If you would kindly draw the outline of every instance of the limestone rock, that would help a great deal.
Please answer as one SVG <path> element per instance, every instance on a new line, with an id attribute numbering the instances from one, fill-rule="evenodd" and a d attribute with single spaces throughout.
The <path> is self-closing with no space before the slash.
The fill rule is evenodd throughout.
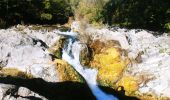
<path id="1" fill-rule="evenodd" d="M 116 73 L 112 71 L 118 68 L 107 67 L 100 72 L 101 68 L 104 68 L 104 66 L 101 67 L 102 64 L 105 65 L 112 61 L 111 57 L 113 56 L 109 55 L 109 57 L 105 51 L 109 48 L 104 48 L 108 46 L 104 45 L 110 40 L 118 41 L 117 42 L 121 45 L 116 47 L 112 46 L 112 48 L 121 48 L 118 50 L 121 56 L 119 60 L 119 61 L 123 61 L 127 58 L 130 60 L 125 61 L 125 66 L 126 66 L 123 70 L 120 75 L 124 81 L 124 76 L 132 76 L 137 82 L 138 86 L 135 85 L 136 83 L 131 78 L 128 80 L 132 80 L 132 81 L 135 86 L 133 87 L 138 87 L 138 90 L 137 88 L 133 89 L 136 90 L 135 96 L 136 96 L 144 100 L 153 100 L 157 99 L 164 100 L 168 100 L 170 97 L 170 74 L 169 76 L 170 70 L 170 63 L 169 65 L 170 59 L 170 37 L 166 33 L 162 35 L 158 36 L 156 36 L 152 35 L 152 32 L 147 31 L 143 30 L 137 31 L 134 29 L 131 30 L 118 28 L 116 29 L 113 28 L 109 29 L 106 27 L 98 29 L 95 28 L 87 25 L 83 28 L 81 28 L 81 22 L 78 21 L 73 23 L 72 28 L 72 29 L 80 34 L 86 34 L 90 37 L 92 41 L 91 45 L 92 51 L 92 57 L 91 55 L 92 60 L 89 66 L 92 68 L 98 68 L 99 70 L 100 76 L 98 76 L 98 79 L 100 79 L 100 84 L 102 83 L 106 83 L 105 86 L 107 86 L 111 87 L 110 82 L 112 83 L 114 81 L 108 81 L 109 78 L 113 80 L 113 77 L 109 77 L 110 75 L 114 75 Z M 120 79 L 115 82 L 117 82 L 122 81 L 119 83 L 123 82 L 120 77 Z M 106 75 L 104 75 L 103 74 L 103 78 L 101 76 L 101 72 Z M 127 81 L 126 84 L 131 84 L 131 83 Z M 108 73 L 111 69 L 112 73 Z M 127 87 L 126 85 L 122 83 L 125 87 Z M 122 53 L 120 51 L 126 51 Z M 101 82 L 102 78 L 103 80 L 105 81 Z M 126 88 L 126 91 L 130 91 Z M 95 41 L 95 40 L 100 40 L 96 42 Z M 129 88 L 133 90 L 130 86 Z M 113 60 L 114 61 L 116 61 L 116 59 Z M 128 62 L 128 66 L 126 65 Z M 115 80 L 118 78 L 117 76 Z M 130 94 L 133 95 L 135 94 Z"/>
<path id="2" fill-rule="evenodd" d="M 29 78 L 35 77 L 36 78 L 41 78 L 49 82 L 57 82 L 59 81 L 58 74 L 55 70 L 55 65 L 51 64 L 52 60 L 51 56 L 48 54 L 50 54 L 47 49 L 53 46 L 59 41 L 61 37 L 58 33 L 60 31 L 56 30 L 51 30 L 51 31 L 40 29 L 42 30 L 32 30 L 25 26 L 16 26 L 18 27 L 13 27 L 5 30 L 1 29 L 0 32 L 0 69 L 1 67 L 0 74 L 2 76 L 8 76 L 8 75 L 16 77 Z M 1 89 L 0 87 L 1 92 L 0 93 L 0 97 L 4 98 L 4 100 L 8 100 L 10 99 L 15 100 L 23 99 L 21 100 L 25 99 L 21 97 L 16 98 L 12 96 L 9 94 L 5 94 L 8 90 L 12 89 L 12 85 L 6 85 L 0 84 Z M 20 89 L 15 91 L 21 96 L 28 96 L 30 95 L 28 94 L 33 94 L 29 96 L 34 96 L 37 95 L 37 94 L 25 88 L 18 88 Z M 6 87 L 10 87 L 7 90 Z"/>

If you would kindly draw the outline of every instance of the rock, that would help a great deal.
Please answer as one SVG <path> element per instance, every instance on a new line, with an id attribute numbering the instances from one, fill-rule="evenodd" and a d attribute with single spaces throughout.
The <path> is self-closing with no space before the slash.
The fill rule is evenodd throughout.
<path id="1" fill-rule="evenodd" d="M 59 42 L 56 42 L 53 46 L 48 49 L 49 52 L 54 55 L 54 59 L 55 58 L 61 59 L 62 57 L 62 50 L 64 46 L 65 39 L 66 38 L 62 37 L 57 41 Z"/>
<path id="2" fill-rule="evenodd" d="M 104 51 L 105 48 L 114 47 L 120 47 L 119 43 L 116 41 L 112 40 L 103 42 L 99 40 L 94 40 L 94 41 L 86 45 L 85 43 L 84 45 L 83 49 L 84 48 L 81 52 L 80 56 L 80 60 L 81 64 L 88 67 L 88 66 L 92 66 L 94 65 L 90 65 L 90 62 L 94 59 L 94 55 L 97 54 L 102 53 L 100 52 Z"/>
<path id="3" fill-rule="evenodd" d="M 51 61 L 52 63 L 52 59 L 47 49 L 54 46 L 59 41 L 61 37 L 58 33 L 60 31 L 56 30 L 50 30 L 52 31 L 43 30 L 32 30 L 25 26 L 16 26 L 18 27 L 14 27 L 4 30 L 0 30 L 0 68 L 1 66 L 0 75 L 3 76 L 9 76 L 25 78 L 41 78 L 49 82 L 57 82 L 59 81 L 58 74 L 55 70 L 55 65 L 50 63 Z M 38 95 L 37 94 L 25 88 L 16 91 L 16 95 L 17 93 L 21 96 L 25 96 L 31 92 L 33 95 L 30 96 Z M 6 88 L 0 88 L 1 92 L 0 94 L 3 98 L 7 98 L 4 100 L 14 99 L 12 100 L 18 99 L 11 95 L 9 95 L 3 96 L 6 90 L 3 90 Z M 21 97 L 17 97 L 23 99 L 25 99 Z M 21 94 L 24 93 L 24 95 Z M 6 86 L 5 84 L 4 87 Z"/>
<path id="4" fill-rule="evenodd" d="M 54 62 L 56 66 L 56 70 L 58 74 L 59 72 L 59 77 L 60 81 L 63 81 L 61 82 L 65 81 L 69 81 L 78 82 L 82 83 L 85 82 L 81 75 L 70 65 L 65 61 L 64 60 L 56 59 Z"/>
<path id="5" fill-rule="evenodd" d="M 9 89 L 14 89 L 16 87 L 13 85 L 0 84 L 0 99 L 3 100 L 7 95 L 8 97 L 7 91 L 11 90 Z M 6 98 L 6 100 L 7 100 L 7 99 Z"/>
<path id="6" fill-rule="evenodd" d="M 138 81 L 138 80 L 131 76 L 125 76 L 117 83 L 118 87 L 121 86 L 123 87 L 126 92 L 125 91 L 126 95 L 131 95 L 131 94 L 139 89 L 139 85 L 137 81 Z"/>
<path id="7" fill-rule="evenodd" d="M 170 73 L 169 61 L 170 59 L 170 43 L 167 41 L 170 41 L 170 37 L 165 33 L 164 35 L 158 36 L 153 36 L 152 33 L 144 30 L 136 31 L 136 29 L 129 30 L 127 29 L 122 29 L 118 28 L 116 29 L 110 30 L 106 27 L 98 29 L 95 28 L 87 25 L 82 25 L 80 21 L 76 21 L 78 22 L 74 22 L 72 26 L 72 30 L 77 32 L 80 34 L 86 34 L 89 38 L 90 36 L 92 42 L 90 44 L 92 45 L 88 47 L 90 47 L 92 52 L 90 58 L 92 58 L 91 62 L 90 60 L 90 66 L 87 62 L 88 67 L 95 68 L 99 69 L 99 74 L 98 79 L 100 79 L 99 83 L 102 85 L 111 87 L 113 86 L 109 84 L 116 81 L 117 82 L 121 81 L 121 78 L 115 77 L 115 81 L 114 80 L 113 82 L 114 78 L 110 76 L 116 74 L 114 73 L 117 73 L 112 70 L 116 69 L 121 72 L 120 75 L 121 76 L 117 75 L 117 76 L 121 77 L 126 80 L 126 76 L 130 76 L 137 80 L 138 88 L 139 89 L 135 88 L 135 96 L 136 96 L 145 100 L 154 99 L 152 100 L 158 99 L 156 98 L 165 100 L 170 97 L 170 87 L 169 82 L 170 78 L 168 73 Z M 119 52 L 121 56 L 118 61 L 123 61 L 126 59 L 131 59 L 126 61 L 125 66 L 122 73 L 121 71 L 122 69 L 118 70 L 119 69 L 110 66 L 109 68 L 108 65 L 107 66 L 105 70 L 103 65 L 109 64 L 109 63 L 114 61 L 116 60 L 112 60 L 112 56 L 107 54 L 105 51 L 108 49 L 106 44 L 109 40 L 113 40 L 118 42 L 120 45 L 116 47 L 111 47 L 118 49 L 119 47 Z M 84 55 L 82 56 L 83 62 L 86 61 L 87 54 L 83 53 L 81 54 L 85 54 L 85 57 Z M 126 89 L 126 93 L 131 91 Z M 136 84 L 130 77 L 130 80 Z M 144 78 L 140 79 L 141 76 L 144 76 Z M 125 82 L 126 84 L 130 84 L 129 82 Z M 129 63 L 128 67 L 126 64 L 129 62 Z M 122 83 L 122 85 L 126 86 L 126 85 Z M 81 27 L 81 26 L 86 26 L 82 28 Z M 102 78 L 102 73 L 104 74 Z M 133 93 L 129 95 L 134 95 Z M 109 74 L 108 76 L 105 74 Z M 123 51 L 122 53 L 120 52 Z M 111 80 L 108 79 L 110 78 Z M 133 90 L 131 87 L 130 88 Z"/>
<path id="8" fill-rule="evenodd" d="M 25 72 L 24 72 L 17 70 L 19 69 L 11 68 L 4 68 L 0 70 L 0 76 L 4 76 L 2 77 L 7 76 L 18 77 L 23 78 L 27 78 L 25 79 L 29 78 L 27 79 L 32 78 L 34 77 L 30 74 Z"/>
<path id="9" fill-rule="evenodd" d="M 82 41 L 93 40 L 99 40 L 103 42 L 106 41 L 111 40 L 118 41 L 118 42 L 121 46 L 122 49 L 127 49 L 129 48 L 129 44 L 127 39 L 126 38 L 125 32 L 121 30 L 115 32 L 111 31 L 106 27 L 98 29 L 90 26 L 89 24 L 83 22 L 77 21 L 73 22 L 73 23 L 71 27 L 71 30 L 80 34 L 80 36 L 85 36 L 85 39 L 86 40 L 81 39 Z M 87 40 L 86 37 L 87 37 L 88 37 Z M 88 38 L 90 37 L 90 39 Z"/>
<path id="10" fill-rule="evenodd" d="M 86 66 L 86 67 L 90 66 L 90 62 L 93 58 L 93 49 L 88 46 L 89 45 L 84 45 L 84 48 L 81 50 L 80 55 L 80 61 L 81 65 Z"/>
<path id="11" fill-rule="evenodd" d="M 79 83 L 83 83 L 84 79 L 78 74 L 74 68 L 65 61 L 61 60 L 62 50 L 65 39 L 68 35 L 77 39 L 78 43 L 82 43 L 80 58 L 76 56 L 76 59 L 80 59 L 81 64 L 89 68 L 94 68 L 98 70 L 97 81 L 99 85 L 108 87 L 123 91 L 127 94 L 126 95 L 139 97 L 140 99 L 147 100 L 154 100 L 156 99 L 165 100 L 170 98 L 170 87 L 169 83 L 170 79 L 170 69 L 169 65 L 170 59 L 170 42 L 169 44 L 170 37 L 166 35 L 154 36 L 148 32 L 143 30 L 141 31 L 130 30 L 117 28 L 116 30 L 109 30 L 107 27 L 98 29 L 92 27 L 83 23 L 80 27 L 78 23 L 74 23 L 75 25 L 71 28 L 79 34 L 72 32 L 60 32 L 59 30 L 51 29 L 40 29 L 30 29 L 32 28 L 37 28 L 33 26 L 20 26 L 14 27 L 4 30 L 0 30 L 0 76 L 11 76 L 15 77 L 32 79 L 33 78 L 39 78 L 43 80 L 48 83 L 71 81 Z M 45 99 L 45 98 L 33 92 L 26 88 L 22 87 L 17 87 L 13 85 L 0 84 L 0 99 L 10 100 L 8 99 L 17 100 L 21 100 L 31 98 L 34 96 L 38 98 Z M 73 45 L 74 56 L 79 53 L 77 49 L 77 45 Z"/>
<path id="12" fill-rule="evenodd" d="M 57 41 L 58 41 L 60 36 L 56 35 L 56 33 L 51 33 L 47 32 L 45 33 L 42 31 L 36 31 L 28 30 L 27 28 L 22 31 L 26 32 L 28 34 L 23 34 L 18 31 L 16 31 L 13 29 L 4 30 L 0 30 L 0 45 L 1 49 L 0 50 L 0 60 L 1 58 L 3 62 L 5 58 L 9 62 L 7 62 L 6 66 L 3 67 L 8 68 L 14 68 L 24 72 L 30 73 L 35 77 L 40 77 L 48 81 L 55 81 L 57 80 L 57 78 L 56 73 L 52 72 L 48 72 L 49 71 L 53 71 L 53 70 L 49 70 L 55 68 L 54 67 L 54 66 L 49 64 L 50 61 L 51 63 L 51 58 L 49 54 L 46 51 L 44 46 L 42 46 L 40 42 L 34 43 L 34 41 L 35 39 L 44 41 L 49 47 L 55 43 Z M 48 76 L 53 77 L 49 80 Z M 48 70 L 44 70 L 46 69 L 50 69 Z M 51 73 L 49 75 L 48 74 L 48 73 Z"/>
<path id="13" fill-rule="evenodd" d="M 28 96 L 32 93 L 31 92 L 29 89 L 22 87 L 21 86 L 18 90 L 18 95 L 23 96 Z"/>
<path id="14" fill-rule="evenodd" d="M 20 87 L 18 90 L 17 95 L 18 95 L 20 96 L 16 99 L 19 100 L 24 100 L 24 99 L 28 100 L 30 99 L 25 97 L 32 97 L 30 96 L 37 98 L 37 100 L 47 100 L 49 99 L 44 98 L 44 97 L 37 94 L 24 87 Z M 40 99 L 38 99 L 38 98 L 39 98 Z"/>
<path id="15" fill-rule="evenodd" d="M 159 98 L 160 100 L 165 97 L 170 97 L 170 87 L 169 82 L 170 78 L 168 73 L 170 72 L 169 66 L 170 56 L 170 45 L 168 41 L 170 40 L 170 37 L 166 35 L 156 36 L 154 36 L 146 31 L 145 30 L 138 32 L 135 33 L 135 30 L 130 30 L 130 31 L 126 33 L 130 41 L 130 51 L 128 54 L 128 56 L 134 59 L 139 61 L 139 63 L 132 62 L 132 66 L 128 69 L 130 73 L 128 73 L 132 76 L 144 76 L 144 79 L 142 78 L 139 79 L 143 79 L 139 89 L 138 91 L 139 91 L 141 98 L 144 98 L 144 100 Z M 139 53 L 142 52 L 142 54 Z M 137 55 L 140 54 L 140 56 Z M 139 60 L 137 59 L 140 58 Z"/>
<path id="16" fill-rule="evenodd" d="M 113 48 L 108 48 L 106 49 L 105 47 L 105 52 L 103 49 L 101 53 L 97 54 L 94 55 L 94 58 L 91 64 L 91 66 L 96 67 L 94 68 L 98 68 L 98 73 L 97 77 L 98 81 L 101 85 L 114 87 L 116 82 L 123 77 L 123 75 L 124 71 L 127 66 L 128 62 L 129 64 L 128 58 L 125 59 L 121 58 L 121 53 L 118 49 L 111 47 Z"/>

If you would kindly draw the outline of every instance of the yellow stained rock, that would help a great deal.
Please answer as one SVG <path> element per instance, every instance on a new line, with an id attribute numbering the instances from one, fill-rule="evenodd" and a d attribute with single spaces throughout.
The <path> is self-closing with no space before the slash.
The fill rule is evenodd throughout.
<path id="1" fill-rule="evenodd" d="M 104 82 L 104 84 L 110 84 L 111 85 L 115 83 L 113 82 L 116 82 L 121 76 L 124 69 L 124 67 L 123 63 L 121 64 L 122 63 L 118 64 L 120 63 L 114 63 L 116 64 L 111 64 L 106 66 L 99 69 L 98 74 L 98 79 L 100 83 Z"/>
<path id="2" fill-rule="evenodd" d="M 131 76 L 126 76 L 122 78 L 117 84 L 119 86 L 125 87 L 124 88 L 124 89 L 126 92 L 125 91 L 126 95 L 128 95 L 138 90 L 139 86 L 138 82 L 136 81 L 138 80 Z"/>
<path id="3" fill-rule="evenodd" d="M 56 68 L 57 72 L 59 75 L 60 82 L 61 81 L 70 81 L 83 82 L 83 78 L 80 76 L 78 72 L 76 72 L 74 68 L 65 61 L 60 59 L 57 59 L 53 62 L 56 64 Z"/>
<path id="4" fill-rule="evenodd" d="M 95 55 L 94 58 L 93 62 L 90 64 L 96 68 L 98 68 L 98 73 L 97 77 L 98 81 L 101 85 L 108 86 L 114 86 L 115 82 L 116 82 L 122 77 L 123 73 L 124 70 L 128 63 L 128 60 L 126 59 L 122 59 L 120 55 L 121 55 L 121 53 L 118 49 L 111 47 L 113 48 L 108 48 L 103 51 L 102 53 L 98 54 Z"/>
<path id="5" fill-rule="evenodd" d="M 15 68 L 4 68 L 0 70 L 0 76 L 10 76 L 14 77 L 27 78 L 33 78 L 33 76 L 32 75 L 25 72 L 23 72 Z"/>
<path id="6" fill-rule="evenodd" d="M 120 54 L 116 48 L 111 48 L 107 49 L 105 52 L 98 54 L 97 53 L 94 57 L 94 61 L 92 62 L 92 66 L 94 66 L 98 68 L 100 68 L 106 66 L 110 64 L 113 64 L 118 62 L 122 59 L 120 59 Z"/>
<path id="7" fill-rule="evenodd" d="M 110 48 L 106 50 L 106 53 L 108 53 L 108 55 L 111 55 L 113 59 L 114 59 L 120 56 L 120 52 L 117 52 L 119 51 L 115 48 Z"/>

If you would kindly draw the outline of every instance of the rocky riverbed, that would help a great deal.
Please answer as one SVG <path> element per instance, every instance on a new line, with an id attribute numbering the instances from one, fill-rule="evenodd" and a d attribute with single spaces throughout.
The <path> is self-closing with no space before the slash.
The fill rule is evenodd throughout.
<path id="1" fill-rule="evenodd" d="M 35 26 L 25 26 L 19 25 L 6 29 L 0 29 L 0 34 L 0 100 L 27 100 L 31 98 L 38 99 L 36 100 L 57 99 L 55 98 L 49 98 L 51 92 L 51 97 L 55 95 L 60 95 L 59 100 L 68 100 L 69 94 L 61 95 L 59 91 L 53 94 L 52 88 L 48 89 L 46 95 L 38 90 L 33 90 L 41 85 L 37 86 L 32 84 L 39 84 L 39 81 L 33 79 L 42 79 L 40 83 L 47 83 L 44 88 L 44 90 L 49 87 L 53 87 L 57 90 L 58 89 L 56 85 L 52 85 L 51 83 L 74 82 L 79 84 L 79 87 L 85 92 L 78 92 L 80 93 L 88 95 L 86 99 L 95 99 L 96 97 L 90 95 L 94 94 L 88 87 L 86 83 L 87 79 L 83 77 L 83 75 L 77 71 L 75 66 L 63 59 L 63 52 L 64 46 L 68 43 L 68 39 L 74 38 L 73 44 L 68 48 L 67 46 L 68 53 L 75 59 L 79 57 L 74 57 L 73 53 L 80 53 L 80 59 L 79 59 L 83 69 L 95 70 L 97 71 L 96 82 L 101 87 L 108 87 L 114 91 L 109 92 L 119 99 L 123 98 L 115 94 L 116 93 L 120 94 L 125 97 L 132 96 L 142 100 L 152 100 L 159 99 L 166 100 L 170 99 L 170 75 L 167 73 L 170 73 L 170 37 L 166 34 L 155 36 L 151 32 L 144 30 L 131 30 L 116 28 L 95 28 L 89 25 L 83 25 L 79 22 L 73 22 L 71 29 L 71 31 L 62 31 L 58 29 L 49 29 L 41 27 L 37 29 Z M 31 86 L 35 86 L 34 88 L 29 88 L 29 82 L 32 82 Z M 64 89 L 61 92 L 68 89 L 63 88 L 59 88 L 59 90 Z M 81 48 L 80 52 L 77 51 L 77 47 Z M 14 79 L 17 81 L 15 82 L 7 79 Z M 73 98 L 77 95 L 73 93 Z M 123 95 L 119 92 L 124 91 Z M 25 83 L 21 82 L 25 79 Z M 68 90 L 69 92 L 73 90 Z M 107 92 L 106 90 L 102 92 Z"/>

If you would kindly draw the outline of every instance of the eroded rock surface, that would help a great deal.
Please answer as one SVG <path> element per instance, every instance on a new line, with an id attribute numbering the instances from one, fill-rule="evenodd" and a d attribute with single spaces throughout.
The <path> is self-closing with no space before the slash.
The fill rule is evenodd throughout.
<path id="1" fill-rule="evenodd" d="M 41 29 L 42 30 L 30 30 L 28 27 L 24 26 L 16 26 L 18 27 L 13 27 L 9 29 L 5 30 L 0 30 L 0 66 L 2 70 L 0 72 L 2 74 L 13 76 L 17 76 L 21 75 L 23 77 L 21 74 L 25 73 L 26 74 L 30 74 L 32 77 L 37 78 L 41 78 L 49 82 L 58 82 L 59 80 L 58 75 L 55 70 L 55 65 L 51 63 L 52 59 L 49 52 L 48 53 L 48 48 L 52 47 L 56 42 L 60 40 L 61 35 L 60 37 L 57 33 L 59 31 L 57 30 L 50 31 Z M 18 92 L 19 97 L 10 96 L 10 94 L 9 93 L 6 97 L 4 94 L 6 90 L 7 92 L 10 88 L 9 89 L 5 89 L 2 87 L 0 87 L 0 91 L 5 91 L 0 94 L 5 96 L 0 96 L 6 100 L 9 100 L 10 98 L 14 100 L 14 98 L 18 100 L 22 99 L 22 96 L 36 96 L 35 93 L 34 93 L 29 90 L 25 88 L 20 89 L 14 92 Z M 20 74 L 18 74 L 19 72 L 20 70 Z M 21 94 L 23 93 L 24 95 Z M 28 95 L 31 94 L 33 95 Z"/>

